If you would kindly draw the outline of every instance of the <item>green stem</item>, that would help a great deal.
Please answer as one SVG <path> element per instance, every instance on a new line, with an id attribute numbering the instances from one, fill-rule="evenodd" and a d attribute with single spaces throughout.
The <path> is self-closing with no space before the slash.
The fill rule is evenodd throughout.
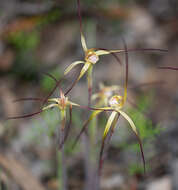
<path id="1" fill-rule="evenodd" d="M 92 84 L 93 86 L 92 82 L 93 84 L 92 77 L 93 66 L 91 65 L 88 70 L 87 72 L 87 76 L 88 88 L 88 106 L 90 107 L 91 106 L 91 102 L 92 90 Z"/>
<path id="2" fill-rule="evenodd" d="M 60 151 L 57 148 L 57 156 L 58 168 L 58 172 L 57 174 L 58 176 L 59 190 L 67 190 L 67 171 L 66 164 L 65 153 L 64 149 L 65 145 L 63 145 Z M 60 136 L 60 143 L 59 141 L 60 145 L 64 140 L 64 136 L 65 136 L 64 132 L 66 120 L 66 110 L 61 110 L 61 119 Z"/>

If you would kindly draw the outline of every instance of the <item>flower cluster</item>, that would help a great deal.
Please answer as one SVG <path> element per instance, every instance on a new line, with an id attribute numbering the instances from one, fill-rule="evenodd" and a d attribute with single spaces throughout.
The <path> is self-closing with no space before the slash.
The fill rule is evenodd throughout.
<path id="1" fill-rule="evenodd" d="M 65 69 L 64 73 L 64 77 L 75 67 L 80 64 L 84 64 L 80 71 L 79 75 L 70 87 L 65 93 L 60 89 L 60 98 L 50 98 L 50 97 L 60 84 L 63 79 L 59 80 L 54 79 L 56 78 L 49 74 L 46 74 L 53 79 L 56 83 L 55 87 L 49 94 L 46 98 L 24 98 L 16 100 L 17 101 L 27 100 L 40 101 L 42 102 L 42 108 L 34 113 L 21 116 L 13 117 L 9 117 L 9 119 L 17 119 L 22 118 L 31 117 L 42 112 L 50 109 L 56 107 L 60 110 L 61 122 L 61 133 L 64 133 L 64 137 L 62 142 L 60 144 L 59 148 L 61 148 L 67 138 L 69 131 L 71 123 L 72 117 L 72 107 L 75 106 L 81 109 L 91 110 L 92 112 L 90 116 L 87 121 L 85 121 L 83 126 L 75 142 L 77 142 L 82 133 L 85 131 L 88 126 L 89 122 L 103 112 L 111 112 L 110 116 L 109 116 L 104 129 L 102 141 L 102 146 L 100 154 L 100 160 L 99 169 L 101 169 L 102 163 L 102 155 L 106 138 L 109 132 L 109 131 L 113 131 L 120 116 L 124 117 L 128 122 L 131 128 L 135 134 L 138 140 L 140 146 L 144 167 L 145 170 L 145 161 L 144 157 L 142 144 L 137 130 L 135 125 L 131 118 L 126 113 L 123 109 L 125 104 L 127 100 L 128 78 L 129 69 L 128 52 L 133 51 L 166 51 L 161 49 L 151 49 L 153 48 L 145 49 L 128 49 L 124 40 L 123 41 L 124 45 L 124 49 L 113 50 L 109 50 L 105 48 L 88 48 L 82 29 L 82 23 L 80 7 L 80 0 L 77 0 L 78 4 L 78 13 L 80 24 L 80 30 L 81 42 L 84 53 L 84 57 L 83 61 L 75 61 Z M 99 62 L 100 56 L 110 54 L 115 57 L 121 67 L 123 65 L 116 53 L 125 53 L 125 77 L 124 88 L 116 85 L 109 86 L 105 86 L 100 82 L 100 91 L 97 93 L 92 95 L 92 73 L 94 65 Z M 69 100 L 67 95 L 77 83 L 85 74 L 87 74 L 88 94 L 88 106 L 82 106 Z M 67 109 L 69 109 L 70 116 L 69 120 L 69 124 L 66 128 L 67 114 Z M 91 101 L 96 101 L 95 107 L 91 107 Z M 120 91 L 123 89 L 123 95 L 115 91 Z"/>

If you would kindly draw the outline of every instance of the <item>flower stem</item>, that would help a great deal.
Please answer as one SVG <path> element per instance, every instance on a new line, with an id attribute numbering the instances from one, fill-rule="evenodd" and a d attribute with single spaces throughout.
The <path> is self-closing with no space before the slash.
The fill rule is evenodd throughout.
<path id="1" fill-rule="evenodd" d="M 67 190 L 67 173 L 66 162 L 65 153 L 64 149 L 65 145 L 63 145 L 60 150 L 60 152 L 57 148 L 57 154 L 58 170 L 58 178 L 59 186 L 59 190 Z M 64 140 L 64 136 L 65 136 L 64 132 L 66 120 L 66 114 L 65 110 L 62 110 L 61 113 L 61 119 L 60 134 L 60 138 L 59 143 L 61 144 Z"/>

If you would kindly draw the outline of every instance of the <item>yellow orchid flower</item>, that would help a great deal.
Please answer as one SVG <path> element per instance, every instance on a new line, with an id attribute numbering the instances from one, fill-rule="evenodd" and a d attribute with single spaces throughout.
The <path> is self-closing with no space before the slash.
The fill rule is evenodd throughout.
<path id="1" fill-rule="evenodd" d="M 134 132 L 138 139 L 142 155 L 142 156 L 144 168 L 145 171 L 145 161 L 143 151 L 142 144 L 140 139 L 135 125 L 131 118 L 123 111 L 122 110 L 126 101 L 127 97 L 128 78 L 128 54 L 126 45 L 125 44 L 125 48 L 126 66 L 126 75 L 124 87 L 124 95 L 115 95 L 110 98 L 108 102 L 109 106 L 97 108 L 90 108 L 90 109 L 95 111 L 90 115 L 89 119 L 85 122 L 79 134 L 76 139 L 75 143 L 76 143 L 81 135 L 85 130 L 91 120 L 93 120 L 96 116 L 105 111 L 111 111 L 111 113 L 107 121 L 104 131 L 102 141 L 102 147 L 100 155 L 99 174 L 100 172 L 100 171 L 102 163 L 102 155 L 104 147 L 105 140 L 111 128 L 112 128 L 112 132 L 113 131 L 115 127 L 120 115 L 125 118 L 128 122 L 133 132 Z"/>

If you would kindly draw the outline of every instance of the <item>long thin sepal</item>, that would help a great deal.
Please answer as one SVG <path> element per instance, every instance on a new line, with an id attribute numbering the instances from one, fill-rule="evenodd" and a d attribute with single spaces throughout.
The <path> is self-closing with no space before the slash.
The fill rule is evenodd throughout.
<path id="1" fill-rule="evenodd" d="M 40 111 L 34 113 L 21 116 L 12 117 L 8 117 L 7 120 L 14 119 L 21 119 L 34 116 L 35 115 L 39 114 L 44 110 L 40 110 Z"/>
<path id="2" fill-rule="evenodd" d="M 122 64 L 122 63 L 120 59 L 115 52 L 111 52 L 111 51 L 105 48 L 97 48 L 98 52 L 97 50 L 96 53 L 98 56 L 103 55 L 111 54 L 117 61 L 121 66 Z"/>
<path id="3" fill-rule="evenodd" d="M 124 112 L 123 111 L 119 111 L 120 114 L 127 120 L 130 125 L 130 126 L 135 134 L 138 140 L 141 152 L 142 159 L 144 168 L 144 173 L 146 173 L 146 164 L 143 150 L 143 146 L 140 138 L 135 125 L 131 118 Z"/>
<path id="4" fill-rule="evenodd" d="M 137 51 L 144 51 L 148 52 L 151 51 L 149 52 L 153 51 L 164 52 L 168 52 L 168 50 L 167 49 L 153 48 L 134 48 L 132 49 L 128 49 L 128 52 Z"/>
<path id="5" fill-rule="evenodd" d="M 80 27 L 80 33 L 82 33 L 82 20 L 81 13 L 80 0 L 77 0 L 77 5 L 78 15 Z"/>
<path id="6" fill-rule="evenodd" d="M 168 52 L 168 50 L 167 49 L 153 48 L 130 48 L 126 51 L 131 52 L 136 52 L 138 51 L 142 52 L 140 51 L 147 52 L 151 52 L 155 51 L 162 52 Z M 110 50 L 110 52 L 114 53 L 118 53 L 125 52 L 125 49 L 120 49 L 118 50 Z"/>
<path id="7" fill-rule="evenodd" d="M 139 143 L 141 154 L 143 162 L 144 171 L 144 175 L 146 172 L 146 164 L 144 155 L 142 142 L 139 136 L 140 135 L 136 135 L 137 139 Z"/>
<path id="8" fill-rule="evenodd" d="M 178 70 L 178 67 L 173 67 L 169 66 L 165 67 L 167 66 L 163 67 L 165 66 L 161 66 L 157 68 L 159 69 L 172 70 Z"/>
<path id="9" fill-rule="evenodd" d="M 70 88 L 65 92 L 65 96 L 69 93 L 80 79 L 86 72 L 89 68 L 91 65 L 91 63 L 86 62 L 82 68 L 80 72 L 79 76 L 77 76 L 77 77 L 73 83 L 72 84 Z"/>
<path id="10" fill-rule="evenodd" d="M 49 97 L 47 99 L 39 98 L 20 98 L 13 101 L 13 102 L 26 101 L 30 101 L 28 100 L 35 101 L 41 101 L 42 103 L 42 100 L 44 105 L 44 101 L 46 104 L 46 102 Z M 57 79 L 52 75 L 48 73 L 44 73 L 42 74 L 46 75 L 52 79 L 57 83 L 58 83 Z"/>
<path id="11" fill-rule="evenodd" d="M 57 107 L 59 106 L 55 103 L 53 104 L 51 104 L 42 108 L 43 111 L 49 109 L 56 107 Z"/>
<path id="12" fill-rule="evenodd" d="M 52 95 L 57 88 L 60 84 L 62 82 L 63 78 L 62 77 L 59 81 L 58 79 L 54 88 L 52 90 L 44 100 L 42 105 L 46 104 L 46 103 L 51 95 Z"/>
<path id="13" fill-rule="evenodd" d="M 110 128 L 112 125 L 115 118 L 118 113 L 114 111 L 113 111 L 109 117 L 106 125 L 105 128 L 103 136 L 103 139 L 105 139 L 110 129 Z"/>
<path id="14" fill-rule="evenodd" d="M 64 75 L 68 74 L 74 67 L 80 64 L 84 63 L 84 61 L 76 61 L 74 62 L 67 67 L 64 72 Z"/>
<path id="15" fill-rule="evenodd" d="M 43 101 L 45 99 L 39 98 L 21 98 L 13 100 L 13 102 L 26 101 Z"/>
<path id="16" fill-rule="evenodd" d="M 72 84 L 67 90 L 64 94 L 65 96 L 71 91 L 78 81 L 78 80 L 80 73 L 79 73 L 76 78 Z"/>
<path id="17" fill-rule="evenodd" d="M 92 63 L 86 62 L 82 68 L 80 72 L 80 74 L 78 78 L 79 81 L 88 70 L 92 65 L 90 64 Z"/>

